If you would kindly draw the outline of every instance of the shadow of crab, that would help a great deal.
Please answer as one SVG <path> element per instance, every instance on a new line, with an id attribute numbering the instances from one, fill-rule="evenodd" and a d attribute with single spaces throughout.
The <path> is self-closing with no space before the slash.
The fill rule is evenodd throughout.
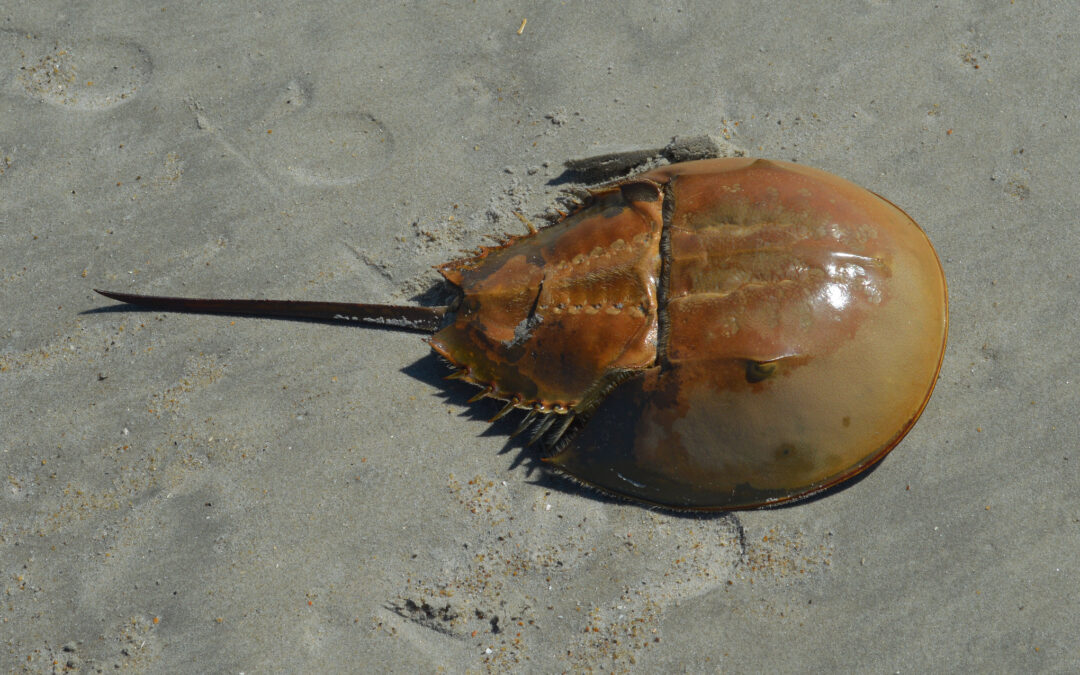
<path id="1" fill-rule="evenodd" d="M 675 516 L 699 519 L 720 519 L 738 517 L 731 511 L 710 511 L 679 509 L 655 504 L 649 504 L 608 493 L 553 470 L 542 461 L 554 451 L 538 443 L 529 444 L 529 432 L 515 433 L 527 412 L 519 411 L 489 424 L 480 436 L 486 438 L 497 436 L 507 439 L 499 454 L 514 453 L 510 469 L 515 471 L 523 466 L 528 484 L 544 490 L 578 496 L 611 504 L 634 504 L 649 509 L 660 510 Z M 504 402 L 494 399 L 486 398 L 470 403 L 477 391 L 476 387 L 460 381 L 446 379 L 447 367 L 441 358 L 434 354 L 427 354 L 399 372 L 433 388 L 443 402 L 460 410 L 458 417 L 472 421 L 487 422 L 503 407 Z M 812 503 L 846 490 L 867 478 L 883 464 L 877 463 L 866 470 L 826 489 L 803 498 L 760 507 L 759 510 L 780 510 Z M 585 426 L 586 422 L 571 425 L 565 434 L 570 438 Z"/>

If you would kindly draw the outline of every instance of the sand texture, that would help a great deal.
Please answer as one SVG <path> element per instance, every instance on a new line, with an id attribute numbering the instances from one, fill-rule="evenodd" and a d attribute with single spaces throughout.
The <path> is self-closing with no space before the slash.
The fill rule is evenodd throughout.
<path id="1" fill-rule="evenodd" d="M 826 2 L 504 2 L 156 3 L 0 2 L 0 672 L 262 673 L 267 672 L 1073 672 L 1080 668 L 1080 375 L 1080 189 L 1080 14 L 1068 3 L 830 1 Z M 498 402 L 466 403 L 476 390 L 453 381 L 418 335 L 350 326 L 134 311 L 93 294 L 92 287 L 144 293 L 382 302 L 428 302 L 439 278 L 432 267 L 521 227 L 516 210 L 534 219 L 558 203 L 566 160 L 663 147 L 675 137 L 706 135 L 749 155 L 797 161 L 839 174 L 899 204 L 923 226 L 940 254 L 950 288 L 952 325 L 940 383 L 919 424 L 877 470 L 844 491 L 791 508 L 706 517 L 671 514 L 597 496 L 536 467 L 535 453 L 506 438 L 518 419 L 487 425 Z"/>

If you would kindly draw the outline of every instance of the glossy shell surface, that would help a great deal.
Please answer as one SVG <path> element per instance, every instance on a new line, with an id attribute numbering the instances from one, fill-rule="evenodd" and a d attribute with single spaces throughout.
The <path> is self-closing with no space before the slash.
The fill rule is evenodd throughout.
<path id="1" fill-rule="evenodd" d="M 695 161 L 663 167 L 595 192 L 589 204 L 552 226 L 440 269 L 463 293 L 452 321 L 430 339 L 431 347 L 459 369 L 458 376 L 483 388 L 483 394 L 529 411 L 549 452 L 548 464 L 582 482 L 614 494 L 675 508 L 704 509 L 751 508 L 805 497 L 863 472 L 893 448 L 917 420 L 933 390 L 945 347 L 948 318 L 946 284 L 939 260 L 926 235 L 908 215 L 885 199 L 832 174 L 790 163 L 739 158 Z"/>

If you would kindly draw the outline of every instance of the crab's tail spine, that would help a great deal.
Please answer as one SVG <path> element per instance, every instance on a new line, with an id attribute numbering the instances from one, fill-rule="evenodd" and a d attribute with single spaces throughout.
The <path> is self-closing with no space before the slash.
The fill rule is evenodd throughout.
<path id="1" fill-rule="evenodd" d="M 239 315 L 353 323 L 362 323 L 412 331 L 433 332 L 441 327 L 448 307 L 428 307 L 401 305 L 362 304 L 334 302 L 246 299 L 216 299 L 157 296 L 123 293 L 94 289 L 97 293 L 117 301 L 155 310 L 209 314 Z"/>

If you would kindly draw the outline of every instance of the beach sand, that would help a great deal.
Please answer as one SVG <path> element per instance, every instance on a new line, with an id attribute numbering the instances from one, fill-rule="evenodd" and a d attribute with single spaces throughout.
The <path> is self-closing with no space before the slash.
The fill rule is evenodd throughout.
<path id="1" fill-rule="evenodd" d="M 1 671 L 147 672 L 1063 672 L 1080 668 L 1080 456 L 1077 452 L 1080 165 L 1080 16 L 1068 4 L 830 2 L 826 3 L 560 3 L 149 3 L 10 3 L 0 14 L 0 468 Z M 534 218 L 559 202 L 564 161 L 615 151 L 662 147 L 674 137 L 709 134 L 752 156 L 794 160 L 839 174 L 898 203 L 924 227 L 941 256 L 950 289 L 952 328 L 940 381 L 922 419 L 877 470 L 844 491 L 791 508 L 702 517 L 667 513 L 598 496 L 537 468 L 533 451 L 507 441 L 517 419 L 488 426 L 498 402 L 465 403 L 475 389 L 440 379 L 448 372 L 418 335 L 333 325 L 136 311 L 93 294 L 92 287 L 144 293 L 398 303 L 430 299 L 440 264 L 505 232 L 523 232 L 515 210 Z"/>

